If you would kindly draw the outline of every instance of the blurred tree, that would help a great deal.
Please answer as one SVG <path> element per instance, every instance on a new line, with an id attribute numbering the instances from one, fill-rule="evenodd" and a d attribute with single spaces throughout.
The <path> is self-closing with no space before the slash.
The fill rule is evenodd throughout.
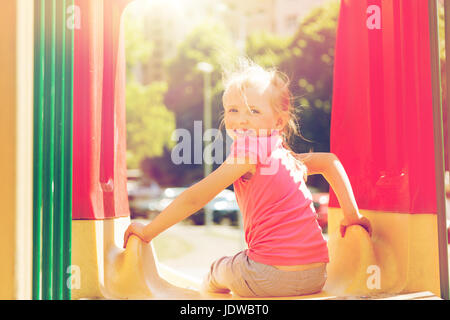
<path id="1" fill-rule="evenodd" d="M 266 32 L 256 32 L 249 35 L 246 45 L 246 54 L 256 63 L 265 68 L 277 67 L 289 57 L 289 52 L 287 49 L 292 41 L 292 37 L 283 37 Z"/>
<path id="2" fill-rule="evenodd" d="M 136 82 L 127 83 L 126 93 L 127 109 L 127 162 L 129 168 L 138 168 L 145 157 L 162 156 L 164 146 L 171 148 L 176 144 L 170 138 L 172 133 L 175 129 L 175 117 L 173 113 L 167 109 L 163 103 L 163 99 L 164 95 L 167 90 L 167 84 L 164 82 L 154 82 L 147 86 L 143 86 Z"/>
<path id="3" fill-rule="evenodd" d="M 290 144 L 295 152 L 307 152 L 311 149 L 317 152 L 330 152 L 330 128 L 333 81 L 334 55 L 337 25 L 340 2 L 330 2 L 311 11 L 309 15 L 303 19 L 299 26 L 298 30 L 288 48 L 288 57 L 280 65 L 280 69 L 285 72 L 291 81 L 291 89 L 294 96 L 301 133 L 306 139 L 314 141 L 312 143 L 298 137 Z"/>
<path id="4" fill-rule="evenodd" d="M 226 28 L 222 25 L 212 21 L 207 21 L 195 28 L 186 37 L 178 48 L 178 52 L 174 58 L 166 62 L 169 88 L 164 100 L 167 107 L 176 114 L 176 127 L 188 130 L 191 134 L 191 150 L 194 150 L 194 121 L 203 121 L 203 74 L 196 67 L 199 62 L 207 62 L 215 68 L 211 75 L 212 93 L 212 128 L 218 128 L 220 123 L 220 117 L 223 108 L 221 99 L 223 91 L 222 81 L 222 69 L 228 67 L 236 60 L 237 50 L 233 44 L 231 36 Z M 178 175 L 179 179 L 178 185 L 188 185 L 203 177 L 203 168 L 201 164 L 193 164 L 194 160 L 192 151 L 191 164 L 177 165 L 183 174 Z"/>
<path id="5" fill-rule="evenodd" d="M 153 46 L 150 42 L 146 41 L 143 34 L 142 21 L 126 13 L 124 18 L 125 20 L 125 38 L 127 73 L 126 100 L 127 110 L 127 164 L 128 168 L 139 168 L 142 162 L 146 157 L 161 156 L 165 147 L 173 148 L 174 144 L 170 139 L 172 133 L 175 128 L 175 117 L 173 113 L 167 109 L 163 102 L 164 96 L 167 90 L 167 83 L 163 82 L 155 82 L 147 86 L 144 86 L 138 82 L 135 76 L 134 69 L 138 65 L 146 63 L 151 55 Z"/>
<path id="6" fill-rule="evenodd" d="M 151 42 L 145 39 L 143 28 L 144 25 L 142 20 L 137 17 L 133 16 L 129 11 L 125 11 L 124 16 L 125 44 L 126 56 L 127 78 L 129 80 L 134 80 L 136 79 L 134 71 L 134 68 L 138 66 L 147 62 L 151 56 L 154 50 L 154 44 Z"/>

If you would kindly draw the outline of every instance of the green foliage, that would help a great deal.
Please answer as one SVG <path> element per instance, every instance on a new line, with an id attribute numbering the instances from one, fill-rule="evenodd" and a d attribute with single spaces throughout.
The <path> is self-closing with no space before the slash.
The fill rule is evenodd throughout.
<path id="1" fill-rule="evenodd" d="M 153 44 L 145 39 L 143 31 L 143 20 L 126 13 L 124 17 L 125 21 L 125 41 L 127 72 L 126 100 L 127 108 L 127 164 L 128 168 L 139 168 L 143 160 L 149 157 L 161 156 L 164 152 L 166 148 L 172 148 L 175 143 L 169 139 L 175 127 L 175 115 L 167 109 L 163 101 L 164 96 L 167 91 L 167 83 L 161 82 L 155 82 L 147 86 L 140 84 L 133 75 L 132 70 L 136 65 L 145 65 L 149 60 L 153 51 Z"/>
<path id="2" fill-rule="evenodd" d="M 178 117 L 177 128 L 190 128 L 193 124 L 192 120 L 202 120 L 203 100 L 203 74 L 195 68 L 199 62 L 206 62 L 210 64 L 214 67 L 211 77 L 212 89 L 214 100 L 217 101 L 216 96 L 221 94 L 222 90 L 221 77 L 221 71 L 223 67 L 227 67 L 236 60 L 237 52 L 232 42 L 230 34 L 224 26 L 220 24 L 214 24 L 206 23 L 198 26 L 193 30 L 179 46 L 177 55 L 170 61 L 167 64 L 169 79 L 169 89 L 166 96 L 165 102 L 170 109 L 175 111 Z"/>
<path id="3" fill-rule="evenodd" d="M 154 50 L 154 46 L 152 42 L 146 40 L 144 36 L 143 29 L 143 23 L 142 19 L 138 19 L 132 16 L 126 11 L 124 15 L 125 42 L 126 58 L 127 71 L 127 75 L 129 79 L 133 79 L 131 69 L 138 64 L 147 62 L 151 56 Z"/>
<path id="4" fill-rule="evenodd" d="M 253 61 L 263 67 L 271 67 L 278 66 L 289 57 L 289 52 L 287 49 L 292 40 L 292 37 L 282 37 L 266 32 L 255 32 L 248 37 L 246 47 L 246 52 L 248 56 L 252 58 Z"/>
<path id="5" fill-rule="evenodd" d="M 171 148 L 176 144 L 170 139 L 172 133 L 175 129 L 175 121 L 174 114 L 168 110 L 163 103 L 163 99 L 164 95 L 167 90 L 167 84 L 163 82 L 155 82 L 148 86 L 143 86 L 135 82 L 132 82 L 127 85 L 126 91 L 127 111 L 127 162 L 129 168 L 138 168 L 142 160 L 148 157 L 161 156 L 165 145 Z"/>
<path id="6" fill-rule="evenodd" d="M 203 74 L 196 67 L 199 62 L 207 62 L 215 68 L 211 75 L 212 107 L 212 128 L 218 128 L 222 111 L 222 96 L 223 90 L 222 81 L 222 70 L 236 61 L 238 51 L 233 44 L 231 36 L 228 31 L 223 25 L 211 22 L 198 25 L 179 46 L 175 57 L 167 62 L 168 84 L 169 88 L 164 100 L 167 107 L 176 114 L 176 127 L 186 129 L 193 134 L 194 121 L 203 121 L 203 110 L 204 106 L 203 99 L 204 82 Z M 183 171 L 182 175 L 178 174 L 178 185 L 188 185 L 203 175 L 202 165 L 193 165 L 184 164 L 177 167 Z"/>
<path id="7" fill-rule="evenodd" d="M 337 22 L 339 11 L 339 2 L 331 2 L 313 10 L 301 23 L 297 32 L 288 48 L 288 58 L 280 64 L 280 69 L 286 73 L 291 81 L 291 89 L 295 99 L 295 104 L 298 108 L 298 117 L 301 133 L 306 139 L 314 141 L 311 144 L 298 136 L 292 144 L 293 149 L 299 152 L 306 152 L 311 149 L 315 151 L 329 151 L 330 126 L 333 84 L 334 52 L 336 37 Z"/>

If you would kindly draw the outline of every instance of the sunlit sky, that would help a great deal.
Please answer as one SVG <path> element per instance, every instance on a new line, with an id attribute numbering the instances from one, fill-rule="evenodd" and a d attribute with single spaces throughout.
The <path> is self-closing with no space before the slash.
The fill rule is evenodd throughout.
<path id="1" fill-rule="evenodd" d="M 141 8 L 146 7 L 150 7 L 154 5 L 164 5 L 169 10 L 176 9 L 183 12 L 186 8 L 196 8 L 201 11 L 207 6 L 213 6 L 220 7 L 224 1 L 220 0 L 135 0 L 134 3 Z M 305 11 L 315 6 L 323 3 L 329 1 L 334 1 L 332 0 L 289 0 L 292 2 L 297 2 L 300 7 L 305 8 Z M 333 0 L 338 1 L 340 0 Z M 286 0 L 284 1 L 290 1 Z"/>
<path id="2" fill-rule="evenodd" d="M 176 8 L 180 10 L 182 10 L 188 6 L 190 6 L 194 4 L 199 1 L 187 0 L 135 0 L 134 3 L 141 8 L 144 7 L 150 7 L 156 5 L 163 5 L 163 4 L 169 9 Z"/>
<path id="3" fill-rule="evenodd" d="M 228 11 L 230 11 L 227 4 L 228 0 L 136 0 L 130 4 L 128 8 L 135 15 L 141 15 L 153 8 L 157 8 L 157 11 L 163 13 L 165 16 L 170 15 L 180 23 L 184 24 L 187 29 L 205 19 L 205 17 L 212 18 L 217 15 L 222 15 Z M 299 9 L 296 11 L 300 13 L 299 19 L 306 15 L 315 7 L 331 1 L 341 1 L 339 0 L 276 0 L 282 3 L 286 3 L 290 5 L 294 4 Z"/>

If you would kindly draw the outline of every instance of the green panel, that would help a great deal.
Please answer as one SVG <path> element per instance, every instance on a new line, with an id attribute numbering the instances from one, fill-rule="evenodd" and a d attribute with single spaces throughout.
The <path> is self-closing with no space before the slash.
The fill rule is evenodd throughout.
<path id="1" fill-rule="evenodd" d="M 66 8 L 65 5 L 65 0 L 58 0 L 56 7 L 56 16 L 55 18 L 57 27 L 56 32 L 56 90 L 55 119 L 55 126 L 54 130 L 55 136 L 55 152 L 54 156 L 55 168 L 55 181 L 54 196 L 55 203 L 53 233 L 54 237 L 53 260 L 53 299 L 58 300 L 63 300 L 63 295 L 64 272 L 63 270 L 64 254 L 63 250 L 64 230 L 63 226 L 64 220 L 64 193 L 65 173 L 64 169 L 65 155 L 64 151 L 65 147 L 65 71 L 65 37 L 66 35 L 64 25 Z"/>
<path id="2" fill-rule="evenodd" d="M 55 48 L 56 42 L 56 31 L 55 16 L 56 0 L 45 0 L 45 11 L 46 15 L 45 24 L 45 51 L 44 112 L 44 135 L 43 168 L 43 227 L 42 238 L 43 245 L 42 252 L 42 299 L 47 300 L 52 299 L 52 293 L 53 279 L 52 275 L 53 253 L 53 227 L 54 205 L 54 195 L 53 191 L 54 181 L 54 149 L 55 141 L 54 134 L 55 112 L 55 96 L 56 92 L 55 75 L 55 68 L 56 52 Z"/>
<path id="3" fill-rule="evenodd" d="M 72 140 L 73 132 L 73 83 L 74 49 L 74 30 L 67 28 L 64 20 L 64 29 L 66 34 L 65 41 L 65 53 L 66 57 L 65 62 L 65 70 L 66 74 L 65 85 L 65 101 L 66 105 L 65 112 L 65 147 L 64 151 L 65 157 L 64 169 L 65 173 L 64 198 L 64 216 L 63 221 L 64 249 L 63 270 L 65 275 L 63 289 L 63 299 L 67 300 L 71 300 L 71 292 L 70 288 L 67 284 L 70 279 L 70 274 L 67 273 L 71 265 L 71 261 L 72 225 L 72 158 L 73 154 L 72 150 L 73 146 Z M 67 6 L 70 6 L 74 4 L 74 0 L 66 0 Z"/>
<path id="4" fill-rule="evenodd" d="M 34 73 L 34 100 L 33 201 L 33 287 L 32 298 L 36 300 L 43 299 L 71 299 L 71 291 L 67 283 L 71 275 L 67 272 L 71 264 L 72 208 L 72 133 L 73 111 L 73 65 L 74 31 L 66 27 L 67 6 L 75 4 L 73 0 L 35 0 L 34 45 L 35 62 Z"/>
<path id="5" fill-rule="evenodd" d="M 43 124 L 44 84 L 45 48 L 44 44 L 45 38 L 45 3 L 42 1 L 35 1 L 34 26 L 34 92 L 34 110 L 33 155 L 33 271 L 32 298 L 36 300 L 40 299 L 41 295 L 41 259 L 42 249 L 41 244 L 42 212 L 42 190 L 43 136 Z"/>

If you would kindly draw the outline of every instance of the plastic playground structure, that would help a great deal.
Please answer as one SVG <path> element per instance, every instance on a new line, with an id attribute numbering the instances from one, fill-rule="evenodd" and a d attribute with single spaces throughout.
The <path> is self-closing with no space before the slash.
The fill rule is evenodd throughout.
<path id="1" fill-rule="evenodd" d="M 5 148 L 0 167 L 2 180 L 0 205 L 5 222 L 0 225 L 0 239 L 11 245 L 0 249 L 0 299 L 248 299 L 232 294 L 207 294 L 199 291 L 200 283 L 158 262 L 152 245 L 131 236 L 126 250 L 122 249 L 123 233 L 130 222 L 126 184 L 125 53 L 122 29 L 122 12 L 131 0 L 38 0 L 31 11 L 29 0 L 3 2 L 0 14 L 0 30 L 10 30 L 0 34 L 1 59 L 0 92 L 4 104 L 0 112 L 0 136 Z M 444 165 L 437 27 L 436 1 L 416 1 L 402 0 L 378 5 L 382 28 L 368 28 L 368 18 L 375 19 L 363 0 L 342 0 L 336 44 L 331 132 L 331 151 L 341 159 L 349 176 L 361 213 L 371 221 L 373 228 L 372 238 L 361 226 L 350 226 L 342 239 L 338 230 L 342 214 L 335 195 L 330 191 L 329 218 L 329 252 L 328 279 L 323 292 L 310 296 L 269 298 L 274 299 L 324 299 L 347 296 L 379 296 L 425 292 L 448 299 L 448 275 L 447 232 L 445 223 Z"/>

